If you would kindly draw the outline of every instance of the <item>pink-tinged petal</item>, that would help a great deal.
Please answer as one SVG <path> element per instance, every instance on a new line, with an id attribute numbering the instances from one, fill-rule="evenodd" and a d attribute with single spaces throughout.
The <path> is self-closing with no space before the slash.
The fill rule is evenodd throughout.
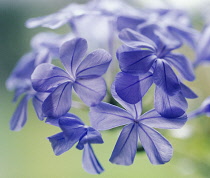
<path id="1" fill-rule="evenodd" d="M 139 124 L 139 137 L 142 145 L 149 159 L 152 164 L 164 164 L 170 160 L 173 154 L 173 149 L 171 145 L 160 133 L 153 129 L 145 125 L 141 124 Z"/>
<path id="2" fill-rule="evenodd" d="M 120 126 L 125 125 L 126 125 L 133 122 L 133 116 L 123 109 L 113 105 L 107 103 L 103 103 L 103 102 L 95 106 L 90 108 L 90 119 L 92 127 L 98 130 L 106 130 Z"/>
<path id="3" fill-rule="evenodd" d="M 75 39 L 66 42 L 61 46 L 60 51 L 60 58 L 62 63 L 69 74 L 74 78 L 75 76 L 76 71 L 78 67 L 81 62 L 82 59 L 85 55 L 88 47 L 87 46 L 87 42 L 85 39 L 81 38 L 73 38 Z"/>
<path id="4" fill-rule="evenodd" d="M 74 84 L 73 85 L 74 89 L 78 95 L 85 104 L 89 106 L 93 106 L 101 102 L 105 96 L 106 94 L 106 84 L 103 78 L 99 77 L 98 78 L 88 79 L 80 79 L 76 80 Z"/>
<path id="5" fill-rule="evenodd" d="M 32 83 L 33 87 L 36 91 L 43 92 L 49 91 L 54 88 L 60 85 L 61 84 L 69 81 L 70 82 L 71 80 L 69 75 L 62 69 L 51 64 L 45 63 L 46 64 L 41 64 L 38 66 L 37 66 L 32 75 L 31 78 Z"/>
<path id="6" fill-rule="evenodd" d="M 133 163 L 135 156 L 137 148 L 138 138 L 138 125 L 134 123 L 133 123 L 124 127 L 118 139 L 114 149 L 110 158 L 110 162 L 121 165 L 130 165 Z"/>
<path id="7" fill-rule="evenodd" d="M 42 106 L 42 109 L 45 116 L 50 117 L 59 117 L 67 113 L 69 110 L 71 106 L 71 98 L 72 84 L 68 82 L 66 83 L 64 83 L 59 86 L 47 97 Z"/>

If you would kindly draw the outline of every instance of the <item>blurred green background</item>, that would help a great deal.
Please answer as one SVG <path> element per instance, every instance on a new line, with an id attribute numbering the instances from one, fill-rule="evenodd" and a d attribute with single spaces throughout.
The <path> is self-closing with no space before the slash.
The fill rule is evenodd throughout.
<path id="1" fill-rule="evenodd" d="M 13 93 L 6 91 L 5 82 L 10 73 L 18 60 L 22 55 L 30 50 L 30 39 L 37 33 L 43 31 L 52 31 L 44 28 L 30 29 L 25 28 L 24 23 L 28 18 L 46 15 L 56 11 L 73 1 L 65 0 L 50 0 L 46 1 L 18 0 L 0 0 L 0 96 L 0 116 L 1 120 L 0 129 L 0 178 L 72 178 L 77 177 L 81 178 L 92 177 L 83 170 L 81 164 L 82 152 L 74 148 L 60 156 L 55 156 L 46 137 L 50 136 L 60 131 L 59 130 L 38 120 L 34 112 L 30 102 L 28 116 L 29 120 L 24 128 L 19 132 L 13 132 L 9 130 L 9 120 L 17 105 L 12 102 Z M 134 164 L 128 167 L 113 165 L 108 161 L 120 130 L 114 130 L 106 132 L 102 132 L 105 143 L 102 145 L 93 145 L 97 156 L 105 169 L 105 172 L 99 177 L 116 178 L 136 177 L 149 178 L 169 178 L 186 177 L 195 178 L 210 177 L 210 119 L 204 116 L 197 119 L 189 121 L 181 130 L 173 131 L 161 131 L 173 145 L 174 151 L 174 155 L 171 161 L 164 165 L 157 166 L 151 165 L 144 152 L 137 153 Z M 193 110 L 201 104 L 202 100 L 210 94 L 210 66 L 202 66 L 196 71 L 197 79 L 195 82 L 189 84 L 195 92 L 199 95 L 198 99 L 189 101 L 189 111 Z M 190 11 L 197 29 L 201 29 L 202 22 L 200 20 L 199 7 L 193 11 Z M 88 111 L 79 111 L 73 108 L 72 112 L 77 114 L 84 120 L 88 120 Z M 153 93 L 151 90 L 144 100 L 147 106 L 148 101 Z M 68 28 L 66 26 L 56 31 L 60 33 L 68 32 Z M 193 58 L 193 54 L 187 47 L 189 57 Z"/>

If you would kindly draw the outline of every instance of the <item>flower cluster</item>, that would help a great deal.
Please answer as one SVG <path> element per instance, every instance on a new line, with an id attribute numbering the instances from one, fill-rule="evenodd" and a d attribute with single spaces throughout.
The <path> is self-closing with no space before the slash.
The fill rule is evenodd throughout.
<path id="1" fill-rule="evenodd" d="M 15 103 L 22 96 L 10 122 L 11 131 L 20 131 L 27 121 L 27 109 L 28 101 L 32 99 L 34 109 L 39 119 L 60 128 L 61 132 L 48 138 L 56 155 L 62 154 L 70 149 L 77 143 L 76 149 L 83 150 L 83 169 L 92 174 L 99 174 L 104 171 L 93 151 L 91 144 L 102 144 L 103 140 L 99 131 L 112 129 L 124 125 L 120 134 L 110 158 L 110 162 L 121 165 L 131 165 L 134 160 L 139 142 L 140 142 L 152 164 L 163 164 L 169 161 L 173 154 L 173 149 L 169 141 L 153 128 L 166 129 L 179 129 L 186 123 L 188 117 L 186 113 L 188 106 L 186 98 L 193 99 L 198 96 L 184 84 L 185 80 L 190 81 L 195 80 L 194 69 L 199 65 L 210 60 L 210 54 L 206 48 L 210 43 L 210 29 L 207 25 L 202 33 L 193 29 L 189 17 L 183 11 L 172 9 L 136 9 L 120 1 L 94 0 L 86 4 L 71 4 L 58 12 L 47 16 L 30 19 L 25 23 L 27 27 L 32 28 L 40 26 L 55 29 L 65 24 L 69 25 L 71 30 L 68 34 L 62 35 L 51 33 L 41 33 L 34 37 L 31 42 L 32 50 L 21 58 L 6 82 L 7 89 L 15 91 L 14 98 Z M 86 126 L 79 117 L 71 113 L 73 97 L 82 102 L 90 109 L 89 115 L 91 126 Z M 142 114 L 142 99 L 154 83 L 155 87 L 154 100 L 154 108 Z M 176 52 L 185 43 L 197 53 L 193 64 L 184 54 Z M 209 112 L 209 98 L 201 107 L 188 116 L 192 117 Z M 110 93 L 111 97 L 115 99 L 115 105 L 108 102 L 110 98 L 106 97 L 106 93 Z"/>

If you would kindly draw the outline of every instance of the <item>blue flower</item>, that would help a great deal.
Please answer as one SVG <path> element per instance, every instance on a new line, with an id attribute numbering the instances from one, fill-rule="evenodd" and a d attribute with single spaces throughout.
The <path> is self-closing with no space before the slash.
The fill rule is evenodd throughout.
<path id="1" fill-rule="evenodd" d="M 28 101 L 32 98 L 33 105 L 39 119 L 43 120 L 44 118 L 41 107 L 43 101 L 47 95 L 46 93 L 38 93 L 33 89 L 31 81 L 31 75 L 36 67 L 37 66 L 42 63 L 47 63 L 51 62 L 52 58 L 58 56 L 59 47 L 62 42 L 70 38 L 70 35 L 59 35 L 52 33 L 41 33 L 34 36 L 31 42 L 32 51 L 24 55 L 19 61 L 9 77 L 6 82 L 6 86 L 8 90 L 15 90 L 14 99 L 15 103 L 22 94 L 23 96 L 16 109 L 10 121 L 10 129 L 14 131 L 20 131 L 25 124 L 27 120 L 27 109 Z"/>
<path id="2" fill-rule="evenodd" d="M 201 115 L 207 115 L 205 116 L 210 117 L 210 96 L 206 98 L 202 103 L 200 107 L 193 111 L 188 114 L 188 118 L 191 119 L 195 118 Z"/>
<path id="3" fill-rule="evenodd" d="M 60 50 L 60 55 L 61 61 L 66 70 L 64 70 L 52 64 L 47 64 L 47 63 L 39 65 L 34 71 L 31 77 L 34 89 L 39 92 L 50 92 L 50 95 L 46 99 L 43 104 L 43 111 L 45 116 L 58 117 L 68 112 L 71 107 L 71 98 L 72 86 L 83 102 L 89 106 L 95 105 L 99 103 L 104 97 L 106 93 L 106 85 L 104 80 L 101 76 L 105 73 L 111 61 L 111 57 L 109 53 L 104 50 L 100 49 L 96 50 L 88 55 L 86 57 L 82 62 L 82 60 L 87 50 L 87 41 L 82 38 L 76 38 L 63 44 Z"/>
<path id="4" fill-rule="evenodd" d="M 196 44 L 199 36 L 199 32 L 191 27 L 191 24 L 189 18 L 186 13 L 180 10 L 170 9 L 147 9 L 137 16 L 130 16 L 126 15 L 122 16 L 119 16 L 117 20 L 117 27 L 119 31 L 120 31 L 125 28 L 129 28 L 143 33 L 147 36 L 146 34 L 152 29 L 155 27 L 157 29 L 163 32 L 165 36 L 170 36 L 171 40 L 176 41 L 184 42 L 185 40 L 191 47 L 196 48 Z M 176 22 L 178 23 L 173 23 Z"/>
<path id="5" fill-rule="evenodd" d="M 91 123 L 93 127 L 98 130 L 106 130 L 125 125 L 122 130 L 109 160 L 113 163 L 123 165 L 131 165 L 133 162 L 136 154 L 138 139 L 140 141 L 146 152 L 149 159 L 152 164 L 163 164 L 167 162 L 171 159 L 173 152 L 172 146 L 160 133 L 152 128 L 169 129 L 176 129 L 182 127 L 185 123 L 188 117 L 185 115 L 175 118 L 167 118 L 163 117 L 157 113 L 155 109 L 149 111 L 142 115 L 141 114 L 141 102 L 134 104 L 130 104 L 123 101 L 116 93 L 113 84 L 112 93 L 113 96 L 125 109 L 106 103 L 101 103 L 95 107 L 91 107 L 90 113 Z"/>
<path id="6" fill-rule="evenodd" d="M 103 168 L 97 159 L 91 146 L 91 144 L 102 144 L 103 142 L 102 138 L 100 133 L 91 127 L 86 126 L 78 117 L 72 114 L 68 113 L 59 118 L 47 118 L 46 122 L 53 125 L 58 126 L 61 128 L 62 132 L 59 133 L 49 137 L 48 138 L 51 143 L 54 152 L 57 156 L 62 154 L 70 149 L 77 143 L 77 149 L 82 150 L 84 150 L 83 153 L 82 163 L 84 170 L 91 174 L 99 174 L 103 172 L 104 170 Z"/>
<path id="7" fill-rule="evenodd" d="M 122 71 L 116 77 L 115 81 L 116 87 L 116 91 L 121 98 L 127 102 L 133 104 L 139 102 L 154 82 L 156 86 L 155 95 L 155 108 L 162 116 L 167 117 L 178 117 L 184 114 L 187 108 L 187 103 L 185 97 L 193 98 L 193 95 L 188 97 L 185 91 L 185 89 L 190 91 L 191 90 L 182 84 L 172 68 L 172 66 L 175 67 L 184 78 L 189 81 L 193 81 L 195 77 L 192 65 L 188 59 L 184 55 L 172 53 L 171 51 L 177 48 L 182 44 L 176 41 L 172 41 L 163 35 L 159 31 L 153 30 L 150 31 L 151 36 L 149 38 L 137 32 L 130 29 L 125 29 L 120 32 L 119 37 L 125 44 L 118 49 L 117 54 L 117 59 L 118 57 L 120 67 Z"/>
<path id="8" fill-rule="evenodd" d="M 210 44 L 210 25 L 206 25 L 201 33 L 199 40 L 197 41 L 196 54 L 196 58 L 194 63 L 194 67 L 196 67 L 201 64 L 209 63 L 210 59 L 210 55 L 209 48 L 208 48 Z"/>

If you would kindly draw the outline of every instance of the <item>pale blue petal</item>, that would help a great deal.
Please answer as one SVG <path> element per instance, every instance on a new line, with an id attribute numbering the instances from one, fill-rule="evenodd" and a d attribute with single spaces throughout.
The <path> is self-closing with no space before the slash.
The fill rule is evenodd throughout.
<path id="1" fill-rule="evenodd" d="M 71 81 L 70 76 L 62 69 L 51 64 L 45 63 L 46 64 L 41 64 L 38 66 L 37 66 L 32 75 L 31 78 L 32 83 L 33 87 L 36 91 L 43 92 L 49 91 L 54 88 L 58 86 L 63 83 Z"/>
<path id="2" fill-rule="evenodd" d="M 139 122 L 143 124 L 153 128 L 168 129 L 178 129 L 180 128 L 186 123 L 187 119 L 187 115 L 185 114 L 179 117 L 171 118 L 167 118 L 163 117 L 154 109 L 152 109 L 144 114 L 140 117 Z"/>
<path id="3" fill-rule="evenodd" d="M 89 106 L 93 106 L 101 102 L 105 96 L 106 94 L 106 84 L 103 78 L 99 77 L 98 78 L 88 79 L 80 79 L 76 80 L 74 84 L 73 85 L 74 89 L 78 95 L 85 104 Z"/>
<path id="4" fill-rule="evenodd" d="M 103 75 L 106 72 L 111 61 L 111 55 L 106 51 L 102 49 L 99 49 L 89 54 L 81 63 L 77 69 L 76 74 L 77 78 L 84 78 L 99 77 Z"/>
<path id="5" fill-rule="evenodd" d="M 75 78 L 75 74 L 78 67 L 81 62 L 82 58 L 85 56 L 87 49 L 87 42 L 85 39 L 81 38 L 73 38 L 75 39 L 66 42 L 61 46 L 60 51 L 60 58 L 62 63 L 67 71 L 71 76 L 73 78 Z"/>
<path id="6" fill-rule="evenodd" d="M 151 163 L 156 165 L 159 164 L 164 164 L 170 160 L 173 154 L 173 149 L 171 145 L 160 133 L 153 129 L 145 125 L 141 124 L 139 124 L 139 137 L 142 145 Z"/>
<path id="7" fill-rule="evenodd" d="M 110 158 L 110 162 L 121 165 L 127 165 L 127 166 L 132 164 L 134 160 L 137 148 L 138 138 L 138 125 L 133 123 L 124 127 L 118 139 L 114 149 Z"/>
<path id="8" fill-rule="evenodd" d="M 45 116 L 50 117 L 58 117 L 63 115 L 67 113 L 71 107 L 71 98 L 72 84 L 68 82 L 66 83 L 64 83 L 59 86 L 47 97 L 42 106 L 43 112 Z"/>
<path id="9" fill-rule="evenodd" d="M 87 172 L 91 174 L 99 174 L 103 172 L 104 170 L 100 163 L 96 157 L 94 152 L 90 144 L 85 144 L 83 154 L 82 163 L 83 169 Z"/>
<path id="10" fill-rule="evenodd" d="M 92 127 L 98 130 L 106 130 L 120 126 L 125 125 L 126 125 L 133 122 L 133 116 L 123 109 L 113 105 L 107 103 L 103 103 L 103 102 L 93 107 L 91 107 L 90 110 L 90 119 Z"/>

